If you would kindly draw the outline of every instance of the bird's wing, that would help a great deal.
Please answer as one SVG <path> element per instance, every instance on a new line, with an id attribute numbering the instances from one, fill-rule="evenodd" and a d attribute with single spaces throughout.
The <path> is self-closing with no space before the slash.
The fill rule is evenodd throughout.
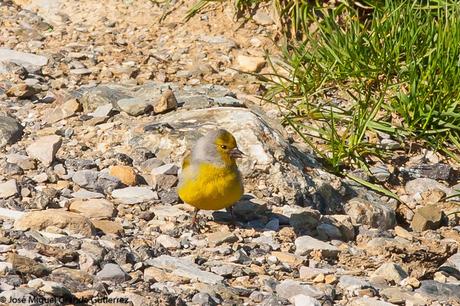
<path id="1" fill-rule="evenodd" d="M 188 153 L 184 158 L 182 164 L 182 171 L 186 169 L 190 166 L 191 158 L 191 153 Z"/>

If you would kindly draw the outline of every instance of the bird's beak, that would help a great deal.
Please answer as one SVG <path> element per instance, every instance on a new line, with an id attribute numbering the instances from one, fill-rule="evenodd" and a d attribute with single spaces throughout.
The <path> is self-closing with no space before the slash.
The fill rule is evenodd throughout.
<path id="1" fill-rule="evenodd" d="M 234 159 L 241 158 L 243 157 L 244 153 L 237 148 L 235 148 L 229 151 L 230 157 Z"/>

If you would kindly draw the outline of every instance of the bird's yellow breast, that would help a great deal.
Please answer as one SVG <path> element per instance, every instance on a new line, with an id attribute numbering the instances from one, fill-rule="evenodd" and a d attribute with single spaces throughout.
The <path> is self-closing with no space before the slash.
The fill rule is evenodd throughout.
<path id="1" fill-rule="evenodd" d="M 240 199 L 243 193 L 243 187 L 240 175 L 236 165 L 229 167 L 227 166 L 221 167 L 211 164 L 207 164 L 203 163 L 196 167 L 186 167 L 182 172 L 183 179 L 178 188 L 178 194 L 183 201 L 199 209 L 208 210 L 217 210 L 228 207 Z"/>

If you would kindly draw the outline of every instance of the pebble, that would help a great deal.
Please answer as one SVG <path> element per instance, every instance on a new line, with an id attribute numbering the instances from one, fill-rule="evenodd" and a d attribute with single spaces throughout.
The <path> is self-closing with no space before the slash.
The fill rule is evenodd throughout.
<path id="1" fill-rule="evenodd" d="M 62 144 L 62 140 L 60 136 L 54 135 L 44 136 L 38 139 L 28 146 L 26 150 L 28 155 L 33 158 L 37 159 L 46 166 L 49 166 L 54 160 L 57 152 Z"/>
<path id="2" fill-rule="evenodd" d="M 157 114 L 161 114 L 176 109 L 178 106 L 176 98 L 173 91 L 169 88 L 162 93 L 162 95 L 159 100 L 154 106 L 154 112 Z"/>
<path id="3" fill-rule="evenodd" d="M 152 169 L 151 174 L 154 175 L 154 176 L 163 174 L 164 175 L 177 175 L 178 173 L 178 169 L 179 169 L 176 165 L 172 164 L 166 164 Z"/>
<path id="4" fill-rule="evenodd" d="M 447 219 L 445 215 L 438 206 L 434 205 L 427 205 L 416 210 L 413 218 L 411 224 L 411 228 L 415 231 L 419 232 L 424 231 L 430 229 L 434 230 L 440 227 L 444 223 L 445 223 Z"/>
<path id="5" fill-rule="evenodd" d="M 112 191 L 112 197 L 118 201 L 124 204 L 134 204 L 146 202 L 158 199 L 158 194 L 148 187 L 126 187 L 128 188 L 117 189 Z"/>
<path id="6" fill-rule="evenodd" d="M 88 115 L 89 115 L 96 118 L 107 117 L 112 113 L 114 109 L 112 104 L 111 103 L 107 103 L 96 108 L 94 112 L 88 113 Z"/>
<path id="7" fill-rule="evenodd" d="M 360 198 L 354 198 L 345 203 L 345 213 L 351 217 L 353 224 L 358 225 L 367 225 L 371 227 L 380 229 L 385 230 L 393 228 L 396 224 L 396 217 L 394 209 L 383 203 L 376 201 L 371 201 Z"/>
<path id="8" fill-rule="evenodd" d="M 237 62 L 240 69 L 245 72 L 258 72 L 265 66 L 266 62 L 266 60 L 262 57 L 258 57 L 242 55 L 238 55 L 236 59 Z"/>
<path id="9" fill-rule="evenodd" d="M 111 218 L 114 214 L 115 211 L 114 206 L 110 201 L 103 199 L 89 199 L 87 200 L 76 200 L 71 203 L 69 207 L 69 211 L 77 212 L 89 218 Z"/>
<path id="10" fill-rule="evenodd" d="M 150 110 L 152 109 L 152 104 L 142 99 L 138 98 L 128 98 L 126 99 L 122 99 L 117 102 L 118 107 L 123 111 L 132 116 L 138 116 L 146 113 Z"/>
<path id="11" fill-rule="evenodd" d="M 102 281 L 107 281 L 111 282 L 118 283 L 125 281 L 128 277 L 126 273 L 121 269 L 119 265 L 111 263 L 106 263 L 103 267 L 101 271 L 96 274 L 96 278 Z"/>
<path id="12" fill-rule="evenodd" d="M 298 294 L 300 295 L 296 295 L 293 297 L 294 303 L 293 301 L 294 306 L 321 306 L 322 304 L 316 299 L 310 296 L 309 296 L 302 294 Z"/>
<path id="13" fill-rule="evenodd" d="M 288 279 L 284 280 L 277 285 L 276 288 L 277 295 L 282 298 L 290 300 L 296 296 L 301 294 L 307 296 L 315 298 L 322 298 L 324 295 L 324 293 L 318 289 L 310 285 L 304 284 L 300 282 L 293 280 Z"/>
<path id="14" fill-rule="evenodd" d="M 273 19 L 270 17 L 271 16 L 262 10 L 260 8 L 252 17 L 254 21 L 258 24 L 266 26 L 274 23 Z"/>
<path id="15" fill-rule="evenodd" d="M 207 235 L 207 240 L 211 246 L 218 246 L 224 243 L 232 243 L 238 241 L 238 237 L 233 233 L 231 232 L 219 231 Z"/>
<path id="16" fill-rule="evenodd" d="M 333 258 L 337 256 L 340 251 L 338 248 L 326 242 L 321 241 L 310 236 L 301 236 L 296 239 L 295 242 L 296 249 L 295 254 L 298 255 L 309 255 L 313 251 L 320 251 L 323 257 L 329 257 Z"/>
<path id="17" fill-rule="evenodd" d="M 361 297 L 354 300 L 349 304 L 352 306 L 393 306 L 396 304 L 389 303 L 378 299 L 373 297 L 369 297 L 365 296 L 366 297 Z"/>
<path id="18" fill-rule="evenodd" d="M 178 241 L 172 237 L 163 234 L 156 238 L 156 242 L 168 249 L 176 249 L 180 248 L 180 244 L 179 241 Z"/>
<path id="19" fill-rule="evenodd" d="M 381 276 L 386 280 L 398 284 L 404 279 L 408 277 L 408 273 L 400 266 L 394 263 L 389 262 L 381 265 L 377 270 L 372 273 L 372 276 Z"/>
<path id="20" fill-rule="evenodd" d="M 24 170 L 31 170 L 35 169 L 36 165 L 34 160 L 25 155 L 17 154 L 10 154 L 6 156 L 7 158 L 7 162 L 9 163 L 16 164 Z"/>
<path id="21" fill-rule="evenodd" d="M 197 281 L 209 284 L 217 284 L 222 282 L 223 278 L 222 276 L 209 272 L 203 271 L 194 263 L 188 260 L 181 258 L 177 258 L 166 255 L 161 255 L 159 257 L 147 260 L 146 264 L 168 271 L 177 276 L 184 277 L 193 281 Z"/>
<path id="22" fill-rule="evenodd" d="M 118 165 L 110 167 L 109 172 L 110 175 L 115 177 L 119 179 L 122 183 L 129 186 L 133 186 L 136 185 L 137 181 L 137 176 L 135 170 L 131 167 L 129 166 Z"/>
<path id="23" fill-rule="evenodd" d="M 75 99 L 71 99 L 61 104 L 63 105 L 56 106 L 52 111 L 47 113 L 44 118 L 44 122 L 51 124 L 58 122 L 62 120 L 70 117 L 76 114 L 76 112 L 80 109 L 80 105 L 78 101 Z"/>
<path id="24" fill-rule="evenodd" d="M 11 197 L 18 194 L 18 188 L 17 183 L 15 179 L 12 179 L 5 182 L 1 183 L 0 184 L 0 198 L 2 199 Z"/>
<path id="25" fill-rule="evenodd" d="M 432 280 L 425 280 L 421 282 L 421 287 L 415 290 L 420 296 L 440 302 L 452 300 L 460 301 L 460 292 L 457 284 L 448 284 L 442 283 Z"/>
<path id="26" fill-rule="evenodd" d="M 40 231 L 41 230 L 46 230 L 50 227 L 55 227 L 61 229 L 70 233 L 89 237 L 94 234 L 94 228 L 91 222 L 85 217 L 76 213 L 66 211 L 57 209 L 51 209 L 53 210 L 32 211 L 28 212 L 19 219 L 15 221 L 14 226 L 16 230 L 23 230 L 23 231 L 31 229 Z"/>
<path id="27" fill-rule="evenodd" d="M 45 66 L 48 62 L 48 58 L 42 56 L 29 53 L 22 52 L 10 49 L 4 48 L 0 48 L 0 62 L 12 62 L 22 66 L 30 72 L 34 72 L 40 67 Z"/>
<path id="28" fill-rule="evenodd" d="M 20 140 L 23 134 L 23 127 L 19 121 L 14 118 L 8 116 L 4 116 L 0 115 L 0 148 L 2 148 L 8 144 L 13 144 Z"/>
<path id="29" fill-rule="evenodd" d="M 124 232 L 122 224 L 118 222 L 109 220 L 92 220 L 91 222 L 95 228 L 101 231 L 105 234 L 109 235 L 110 234 L 118 236 L 122 235 Z"/>

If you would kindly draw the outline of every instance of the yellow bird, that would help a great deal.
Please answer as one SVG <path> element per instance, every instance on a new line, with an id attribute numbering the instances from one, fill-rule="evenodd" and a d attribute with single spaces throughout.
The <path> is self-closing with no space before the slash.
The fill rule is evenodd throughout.
<path id="1" fill-rule="evenodd" d="M 182 170 L 179 176 L 178 193 L 179 197 L 186 203 L 195 207 L 192 219 L 192 225 L 194 226 L 196 222 L 197 214 L 199 210 L 219 210 L 225 208 L 231 212 L 231 206 L 240 199 L 244 191 L 242 179 L 236 163 L 236 159 L 241 158 L 243 154 L 238 148 L 234 136 L 229 132 L 223 129 L 219 129 L 210 132 L 198 140 L 191 152 L 184 159 L 182 165 Z"/>

